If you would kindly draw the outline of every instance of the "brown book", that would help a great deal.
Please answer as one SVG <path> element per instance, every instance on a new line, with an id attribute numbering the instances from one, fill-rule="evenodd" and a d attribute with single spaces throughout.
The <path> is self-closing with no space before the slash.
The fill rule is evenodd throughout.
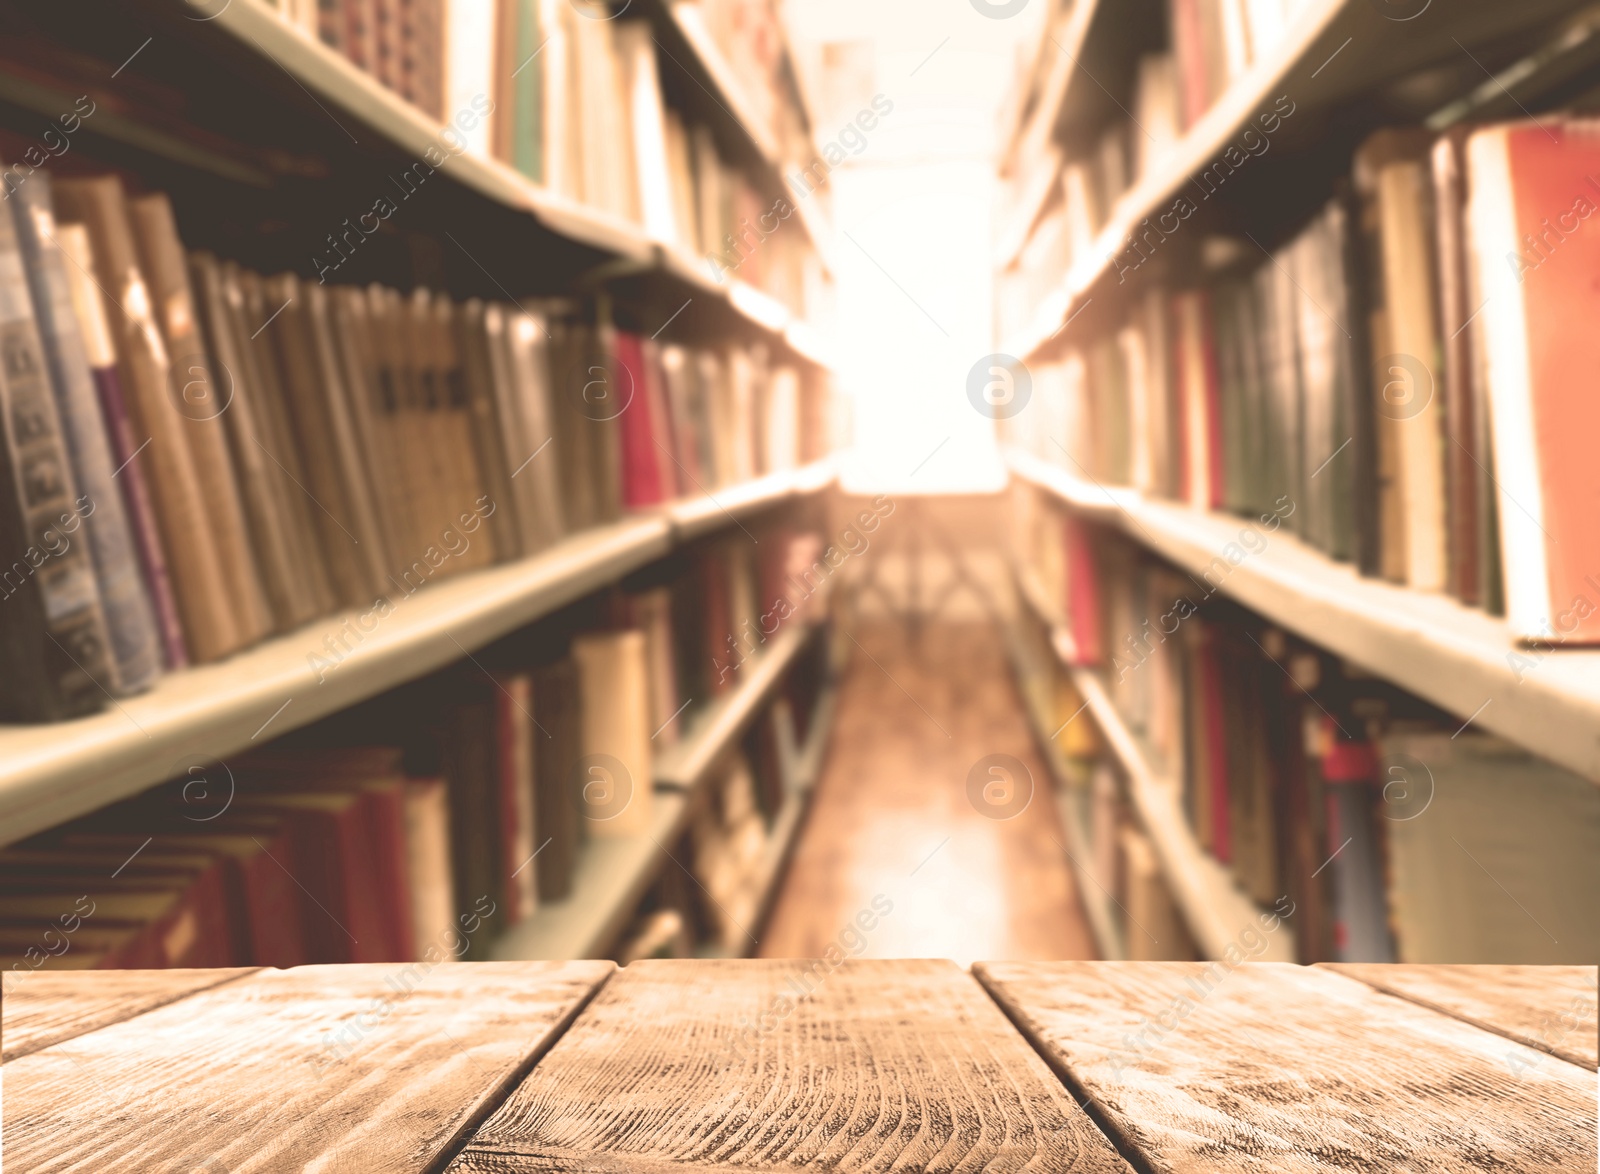
<path id="1" fill-rule="evenodd" d="M 402 513 L 397 505 L 403 493 L 400 483 L 406 472 L 393 447 L 392 412 L 386 401 L 375 364 L 368 301 L 361 291 L 352 287 L 334 287 L 328 293 L 334 333 L 339 343 L 351 419 L 372 490 L 375 515 L 385 552 L 385 579 L 408 547 Z"/>
<path id="2" fill-rule="evenodd" d="M 525 503 L 525 535 L 536 551 L 560 539 L 564 526 L 561 499 L 561 454 L 554 439 L 553 413 L 566 405 L 551 403 L 552 387 L 549 339 L 543 319 L 522 311 L 508 315 L 504 339 L 522 423 L 523 450 L 516 454 L 515 482 L 519 504 Z"/>
<path id="3" fill-rule="evenodd" d="M 192 422 L 183 415 L 173 397 L 172 366 L 155 312 L 154 295 L 141 270 L 121 182 L 113 176 L 61 180 L 55 183 L 56 210 L 63 221 L 83 223 L 89 232 L 96 271 L 117 352 L 118 373 L 136 428 L 149 439 L 149 452 L 140 456 L 152 487 L 168 565 L 172 573 L 189 653 L 196 662 L 215 661 L 240 648 L 252 637 L 243 612 L 236 608 L 223 550 L 206 507 L 206 484 L 191 446 Z"/>
<path id="4" fill-rule="evenodd" d="M 308 282 L 301 285 L 307 305 L 307 317 L 322 394 L 324 416 L 336 449 L 337 474 L 357 539 L 356 552 L 364 578 L 367 604 L 387 590 L 388 557 L 378 516 L 378 508 L 363 439 L 358 428 L 360 417 L 352 403 L 353 393 L 347 380 L 345 363 L 336 334 L 327 289 Z"/>
<path id="5" fill-rule="evenodd" d="M 1393 442 L 1404 531 L 1404 582 L 1422 590 L 1442 590 L 1446 585 L 1446 534 L 1444 424 L 1446 409 L 1441 383 L 1441 342 L 1436 309 L 1433 213 L 1427 135 L 1411 131 L 1381 131 L 1363 144 L 1356 157 L 1357 190 L 1376 208 L 1378 279 L 1383 285 L 1385 346 L 1372 348 L 1377 363 L 1375 407 Z"/>
<path id="6" fill-rule="evenodd" d="M 532 862 L 542 838 L 536 824 L 534 761 L 536 732 L 533 712 L 533 685 L 531 675 L 524 673 L 497 673 L 494 678 L 497 689 L 493 698 L 495 730 L 495 770 L 500 842 L 501 899 L 504 905 L 504 925 L 512 925 L 532 914 L 538 905 L 537 871 Z"/>
<path id="7" fill-rule="evenodd" d="M 424 495 L 418 514 L 422 529 L 417 557 L 442 544 L 464 490 L 457 459 L 460 447 L 448 412 L 448 391 L 443 385 L 447 372 L 437 333 L 437 320 L 428 290 L 418 289 L 405 301 L 400 326 L 409 360 L 411 423 L 411 452 L 422 460 L 416 467 L 422 476 L 418 487 Z M 439 568 L 445 575 L 459 567 Z"/>
<path id="8" fill-rule="evenodd" d="M 447 498 L 440 532 L 461 533 L 460 515 L 478 508 L 486 512 L 494 505 L 489 525 L 480 525 L 465 548 L 449 560 L 444 569 L 452 573 L 492 564 L 502 555 L 498 547 L 500 503 L 493 495 L 475 431 L 472 405 L 457 325 L 457 307 L 447 296 L 437 295 L 432 299 L 430 340 L 435 358 L 435 379 L 446 442 L 447 475 L 451 489 Z"/>
<path id="9" fill-rule="evenodd" d="M 230 264 L 224 266 L 223 277 L 241 352 L 255 386 L 260 389 L 258 422 L 261 430 L 257 442 L 277 476 L 278 497 L 291 524 L 290 535 L 296 550 L 296 564 L 303 586 L 315 601 L 314 615 L 328 614 L 338 608 L 337 594 L 322 551 L 316 517 L 319 511 L 310 495 L 298 445 L 294 439 L 284 385 L 284 375 L 269 326 L 283 303 L 268 304 L 263 277 Z"/>
<path id="10" fill-rule="evenodd" d="M 582 763 L 574 793 L 590 836 L 616 837 L 647 834 L 651 826 L 653 785 L 649 677 L 646 639 L 642 632 L 633 630 L 588 634 L 573 641 L 573 656 L 578 668 L 579 700 L 582 717 Z"/>
<path id="11" fill-rule="evenodd" d="M 1431 162 L 1439 270 L 1439 306 L 1444 365 L 1442 390 L 1446 403 L 1447 446 L 1445 456 L 1449 554 L 1447 589 L 1467 604 L 1477 604 L 1482 599 L 1479 512 L 1481 469 L 1492 463 L 1489 453 L 1479 451 L 1478 440 L 1485 433 L 1476 417 L 1484 393 L 1478 383 L 1473 331 L 1468 327 L 1476 308 L 1471 293 L 1471 262 L 1466 233 L 1466 174 L 1465 145 L 1470 129 L 1459 125 L 1441 136 L 1433 146 Z"/>
<path id="12" fill-rule="evenodd" d="M 585 386 L 589 381 L 589 363 L 585 355 L 582 324 L 569 316 L 549 322 L 555 440 L 553 447 L 559 455 L 560 491 L 566 533 L 576 533 L 594 525 L 599 516 L 591 473 L 596 461 L 590 423 L 583 412 Z"/>
<path id="13" fill-rule="evenodd" d="M 232 316 L 228 311 L 221 268 L 213 255 L 202 253 L 191 258 L 193 279 L 208 350 L 219 372 L 224 372 L 231 397 L 222 418 L 227 427 L 243 506 L 247 516 L 261 582 L 279 631 L 296 627 L 317 615 L 316 600 L 305 587 L 301 554 L 291 533 L 293 522 L 284 504 L 282 491 L 288 484 L 261 442 L 259 389 L 245 351 L 239 347 Z"/>
<path id="14" fill-rule="evenodd" d="M 583 834 L 578 806 L 573 797 L 573 783 L 583 751 L 576 665 L 571 657 L 533 669 L 533 704 L 541 735 L 534 740 L 535 766 L 535 824 L 543 847 L 536 859 L 538 895 L 541 901 L 558 901 L 571 895 L 573 873 Z"/>
<path id="15" fill-rule="evenodd" d="M 508 451 L 519 444 L 520 425 L 514 413 L 503 346 L 504 319 L 500 309 L 473 298 L 456 309 L 455 322 L 466 408 L 472 431 L 474 462 L 484 491 L 496 507 L 485 527 L 492 536 L 495 548 L 501 559 L 516 557 L 526 552 L 521 523 L 522 507 L 515 497 Z"/>
<path id="16" fill-rule="evenodd" d="M 455 928 L 455 901 L 452 877 L 448 787 L 443 777 L 425 778 L 407 778 L 405 785 L 405 827 L 409 885 L 412 897 L 412 937 L 420 957 L 425 958 L 429 947 L 448 948 Z"/>
<path id="17" fill-rule="evenodd" d="M 251 541 L 222 416 L 231 405 L 231 372 L 216 365 L 215 357 L 207 353 L 188 276 L 187 261 L 167 195 L 157 193 L 130 199 L 129 210 L 141 263 L 149 287 L 172 366 L 172 397 L 186 424 L 186 436 L 201 483 L 204 505 L 222 562 L 222 568 L 242 639 L 248 645 L 271 633 L 274 623 Z"/>
<path id="18" fill-rule="evenodd" d="M 327 390 L 324 384 L 307 287 L 287 273 L 267 280 L 265 287 L 266 300 L 282 308 L 262 336 L 272 335 L 281 363 L 286 404 L 295 443 L 303 459 L 303 485 L 315 508 L 313 518 L 340 606 L 365 607 L 373 603 L 373 589 L 360 549 L 360 526 L 353 503 L 348 499 L 340 452 L 341 440 L 330 417 Z"/>
<path id="19" fill-rule="evenodd" d="M 414 559 L 420 558 L 426 545 L 425 509 L 429 503 L 422 489 L 428 482 L 428 450 L 418 450 L 416 431 L 416 392 L 406 331 L 404 302 L 398 291 L 374 284 L 364 292 L 372 351 L 373 378 L 389 450 L 396 468 L 401 470 L 391 508 L 400 542 L 394 574 L 398 579 Z"/>

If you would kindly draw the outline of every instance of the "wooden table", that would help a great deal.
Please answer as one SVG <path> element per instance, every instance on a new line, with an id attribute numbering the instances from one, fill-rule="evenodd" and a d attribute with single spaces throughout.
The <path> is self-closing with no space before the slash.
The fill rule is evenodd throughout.
<path id="1" fill-rule="evenodd" d="M 924 1171 L 1591 1171 L 1596 1169 L 1596 968 L 1584 967 L 1295 966 L 1263 963 L 986 963 L 966 972 L 946 961 L 645 961 L 618 971 L 608 962 L 323 966 L 276 970 L 37 973 L 14 977 L 3 1000 L 3 1146 L 8 1171 L 253 1171 L 650 1172 L 722 1169 Z"/>

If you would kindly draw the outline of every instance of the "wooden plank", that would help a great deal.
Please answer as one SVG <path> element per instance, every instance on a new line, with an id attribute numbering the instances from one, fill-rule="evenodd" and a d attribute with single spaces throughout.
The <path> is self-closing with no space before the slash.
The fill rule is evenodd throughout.
<path id="1" fill-rule="evenodd" d="M 32 1171 L 167 1171 L 213 1164 L 236 1173 L 293 1169 L 427 1171 L 492 1109 L 614 970 L 610 962 L 446 964 L 307 966 L 267 971 L 29 1055 L 6 1066 L 6 1164 Z"/>
<path id="2" fill-rule="evenodd" d="M 1126 1165 L 969 976 L 948 961 L 759 961 L 650 961 L 631 964 L 609 984 L 557 1046 L 471 1140 L 448 1170 L 454 1173 L 527 1171 L 618 1172 L 721 1169 L 946 1170 L 1126 1171 Z"/>
<path id="3" fill-rule="evenodd" d="M 1275 963 L 1047 963 L 978 963 L 974 971 L 1114 1138 L 1147 1169 L 1174 1172 L 1386 1171 L 1443 1172 L 1594 1170 L 1596 1163 L 1595 1078 L 1582 1069 L 1418 1005 L 1402 1002 L 1328 970 Z"/>
<path id="4" fill-rule="evenodd" d="M 255 967 L 227 969 L 118 970 L 13 972 L 7 975 L 0 1007 L 0 1062 L 8 1062 L 69 1039 L 155 1009 L 188 996 L 255 973 Z"/>
<path id="5" fill-rule="evenodd" d="M 1597 980 L 1600 970 L 1595 966 L 1473 965 L 1391 965 L 1326 963 L 1321 965 L 1389 993 L 1432 1008 L 1518 1042 L 1595 1070 L 1600 1069 L 1596 1038 Z"/>

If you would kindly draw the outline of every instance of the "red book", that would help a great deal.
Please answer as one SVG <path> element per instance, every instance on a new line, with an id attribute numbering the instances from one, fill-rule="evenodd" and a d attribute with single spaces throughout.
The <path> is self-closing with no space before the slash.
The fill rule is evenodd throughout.
<path id="1" fill-rule="evenodd" d="M 1065 588 L 1064 613 L 1077 650 L 1077 663 L 1081 665 L 1098 665 L 1103 659 L 1100 587 L 1093 540 L 1086 523 L 1070 512 L 1063 518 L 1063 537 L 1065 548 Z"/>
<path id="2" fill-rule="evenodd" d="M 1185 129 L 1194 125 L 1208 108 L 1210 91 L 1205 62 L 1205 37 L 1199 0 L 1170 0 L 1170 26 L 1178 69 L 1183 122 Z"/>
<path id="3" fill-rule="evenodd" d="M 269 812 L 283 817 L 291 849 L 290 870 L 302 890 L 301 915 L 314 962 L 381 962 L 401 960 L 392 938 L 391 919 L 385 912 L 371 831 L 372 815 L 361 793 L 332 791 L 326 793 L 238 795 L 234 807 L 242 812 Z"/>
<path id="4" fill-rule="evenodd" d="M 1593 384 L 1600 365 L 1600 282 L 1600 177 L 1600 122 L 1547 118 L 1538 123 L 1511 123 L 1478 131 L 1468 141 L 1469 230 L 1484 313 L 1478 318 L 1485 340 L 1507 616 L 1514 632 L 1521 637 L 1568 644 L 1600 642 L 1600 538 L 1594 512 L 1600 499 L 1600 460 L 1595 459 L 1594 438 L 1600 435 L 1600 399 Z"/>
<path id="5" fill-rule="evenodd" d="M 647 369 L 639 336 L 616 330 L 613 345 L 613 361 L 616 372 L 615 381 L 624 403 L 619 419 L 622 466 L 622 495 L 624 508 L 637 509 L 659 504 L 667 495 L 663 493 L 663 464 L 669 457 L 658 448 L 657 439 L 660 429 L 656 411 L 660 397 L 651 390 L 651 376 Z"/>

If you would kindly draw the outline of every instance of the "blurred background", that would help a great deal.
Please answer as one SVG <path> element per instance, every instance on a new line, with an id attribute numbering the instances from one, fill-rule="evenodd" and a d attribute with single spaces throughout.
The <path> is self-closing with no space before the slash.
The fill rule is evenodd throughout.
<path id="1" fill-rule="evenodd" d="M 879 0 L 336 0 L 0 3 L 0 400 L 0 950 L 8 992 L 38 969 L 693 955 L 1579 963 L 1600 949 L 1600 473 L 1591 457 L 1600 235 L 1600 10 L 1568 0 Z"/>

